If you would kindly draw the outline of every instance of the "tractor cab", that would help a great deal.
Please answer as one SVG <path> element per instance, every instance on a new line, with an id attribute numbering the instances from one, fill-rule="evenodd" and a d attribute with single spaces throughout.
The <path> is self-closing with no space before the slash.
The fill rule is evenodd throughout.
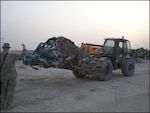
<path id="1" fill-rule="evenodd" d="M 123 38 L 106 38 L 102 49 L 102 56 L 105 57 L 109 57 L 113 64 L 114 69 L 121 68 L 121 67 L 125 60 L 125 58 L 130 58 L 131 56 L 131 49 L 130 42 L 127 40 Z"/>

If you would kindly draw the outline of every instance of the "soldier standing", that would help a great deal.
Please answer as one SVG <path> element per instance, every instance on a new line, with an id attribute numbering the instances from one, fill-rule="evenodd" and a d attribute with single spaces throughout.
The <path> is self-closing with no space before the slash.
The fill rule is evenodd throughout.
<path id="1" fill-rule="evenodd" d="M 1 92 L 0 102 L 1 106 L 0 104 L 0 109 L 7 109 L 7 110 L 12 108 L 13 106 L 12 107 L 13 100 L 13 96 L 14 90 L 16 86 L 17 70 L 16 72 L 15 65 L 15 61 L 18 59 L 22 59 L 26 53 L 27 51 L 24 44 L 22 44 L 23 48 L 22 53 L 21 55 L 13 54 L 14 53 L 9 53 L 9 49 L 10 49 L 9 43 L 4 43 L 3 47 L 3 51 L 0 54 L 0 77 L 1 89 L 0 94 Z"/>

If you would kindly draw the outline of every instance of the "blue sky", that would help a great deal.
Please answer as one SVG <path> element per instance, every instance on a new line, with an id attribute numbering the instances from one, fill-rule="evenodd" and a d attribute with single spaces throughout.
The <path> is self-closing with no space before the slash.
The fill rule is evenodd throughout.
<path id="1" fill-rule="evenodd" d="M 22 50 L 21 44 L 24 43 L 27 49 L 35 49 L 40 42 L 45 42 L 49 38 L 56 36 L 63 36 L 70 39 L 75 42 L 76 45 L 80 46 L 82 42 L 89 43 L 99 44 L 103 44 L 105 38 L 112 37 L 121 38 L 123 35 L 126 39 L 131 40 L 132 48 L 138 48 L 140 47 L 149 48 L 149 1 L 1 1 L 1 38 L 4 38 L 3 42 L 9 42 L 12 50 Z"/>

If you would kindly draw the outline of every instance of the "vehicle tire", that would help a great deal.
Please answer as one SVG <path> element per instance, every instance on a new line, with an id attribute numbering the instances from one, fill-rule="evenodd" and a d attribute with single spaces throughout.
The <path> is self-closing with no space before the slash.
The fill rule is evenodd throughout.
<path id="1" fill-rule="evenodd" d="M 98 79 L 102 81 L 106 81 L 111 79 L 112 75 L 112 72 L 113 68 L 111 60 L 109 58 L 103 57 L 104 58 L 100 58 L 100 62 L 102 62 L 101 66 L 100 67 L 102 68 L 99 68 L 99 73 L 97 75 Z"/>
<path id="2" fill-rule="evenodd" d="M 133 58 L 128 58 L 130 59 L 126 59 L 123 66 L 122 67 L 122 74 L 125 76 L 133 76 L 135 69 L 135 62 Z"/>
<path id="3" fill-rule="evenodd" d="M 78 78 L 82 78 L 86 76 L 82 74 L 81 74 L 76 70 L 73 70 L 74 77 L 75 76 Z"/>

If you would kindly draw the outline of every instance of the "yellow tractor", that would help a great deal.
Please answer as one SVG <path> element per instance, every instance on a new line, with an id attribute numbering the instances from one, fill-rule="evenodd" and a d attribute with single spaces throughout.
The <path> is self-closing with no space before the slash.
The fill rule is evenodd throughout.
<path id="1" fill-rule="evenodd" d="M 112 64 L 113 64 L 113 68 L 114 70 L 119 68 L 123 68 L 125 61 L 131 60 L 130 63 L 131 61 L 133 66 L 133 68 L 135 64 L 133 62 L 134 62 L 132 57 L 131 54 L 131 46 L 129 40 L 124 39 L 124 36 L 121 37 L 123 38 L 106 38 L 104 43 L 103 45 L 99 45 L 86 43 L 82 43 L 81 48 L 85 50 L 88 54 L 92 55 L 96 58 L 98 59 L 102 59 L 102 57 L 109 58 L 107 59 L 111 60 Z M 132 69 L 134 70 L 134 68 Z"/>

